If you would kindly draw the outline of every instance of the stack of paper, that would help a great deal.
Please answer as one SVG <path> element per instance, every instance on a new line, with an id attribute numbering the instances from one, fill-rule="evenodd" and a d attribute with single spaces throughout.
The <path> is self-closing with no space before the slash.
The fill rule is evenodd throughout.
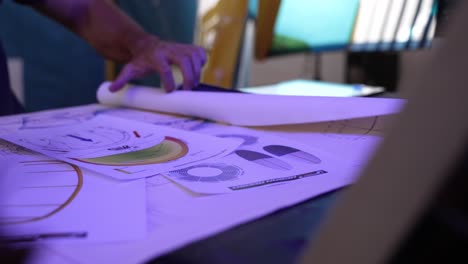
<path id="1" fill-rule="evenodd" d="M 146 88 L 136 87 L 108 97 L 106 101 L 160 111 L 159 113 L 102 105 L 92 105 L 0 118 L 0 136 L 10 142 L 0 141 L 0 159 L 9 163 L 8 175 L 14 175 L 19 179 L 11 181 L 11 191 L 2 206 L 1 224 L 10 241 L 25 241 L 46 242 L 40 257 L 41 261 L 64 261 L 55 253 L 77 262 L 92 262 L 135 263 L 163 254 L 189 243 L 318 195 L 351 183 L 382 136 L 390 114 L 398 112 L 403 102 L 398 100 L 356 99 L 317 98 L 294 105 L 292 98 L 244 97 L 248 111 L 256 111 L 248 102 L 258 102 L 263 107 L 274 112 L 266 118 L 238 108 L 234 113 L 234 100 L 243 100 L 243 95 L 230 95 L 178 92 L 168 95 L 156 95 Z M 224 101 L 227 108 L 217 105 L 216 111 L 204 100 Z M 240 123 L 262 125 L 256 128 L 238 127 L 223 123 L 227 121 L 232 124 Z M 289 103 L 292 107 L 282 107 L 280 112 L 277 103 Z M 173 112 L 190 116 L 168 115 L 160 112 Z M 288 118 L 295 115 L 298 108 L 302 111 L 298 118 Z M 122 241 L 109 244 L 101 241 Z"/>

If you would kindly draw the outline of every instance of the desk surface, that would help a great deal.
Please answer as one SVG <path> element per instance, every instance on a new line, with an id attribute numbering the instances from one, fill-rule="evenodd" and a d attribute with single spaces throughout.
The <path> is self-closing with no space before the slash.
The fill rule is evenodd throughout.
<path id="1" fill-rule="evenodd" d="M 326 216 L 328 211 L 342 192 L 338 190 L 309 200 L 305 202 L 280 211 L 209 238 L 192 244 L 153 260 L 149 263 L 171 264 L 176 263 L 295 263 L 305 245 L 315 233 Z M 382 93 L 374 97 L 387 98 L 402 98 L 398 93 Z"/>
<path id="2" fill-rule="evenodd" d="M 260 219 L 240 226 L 204 240 L 194 243 L 169 254 L 158 258 L 150 262 L 167 264 L 176 263 L 294 263 L 311 236 L 317 231 L 320 224 L 326 215 L 326 213 L 339 195 L 341 191 L 335 191 L 283 210 L 282 210 Z"/>

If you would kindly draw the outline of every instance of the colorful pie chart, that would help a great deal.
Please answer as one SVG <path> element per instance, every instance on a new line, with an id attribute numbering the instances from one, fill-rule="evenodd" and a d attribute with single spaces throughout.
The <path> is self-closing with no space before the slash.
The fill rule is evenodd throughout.
<path id="1" fill-rule="evenodd" d="M 273 155 L 281 157 L 288 158 L 301 162 L 306 163 L 310 163 L 317 164 L 321 163 L 321 159 L 311 154 L 295 148 L 287 146 L 277 145 L 268 145 L 270 146 L 265 146 L 263 149 Z"/>
<path id="2" fill-rule="evenodd" d="M 261 153 L 253 151 L 247 150 L 238 150 L 234 152 L 240 157 L 246 160 L 268 168 L 279 170 L 291 170 L 293 167 L 289 164 L 281 160 L 271 156 Z"/>
<path id="3" fill-rule="evenodd" d="M 241 175 L 243 174 L 243 170 L 237 166 L 224 164 L 200 164 L 177 170 L 169 172 L 169 176 L 177 178 L 181 180 L 197 182 L 217 182 L 233 180 L 237 179 Z"/>

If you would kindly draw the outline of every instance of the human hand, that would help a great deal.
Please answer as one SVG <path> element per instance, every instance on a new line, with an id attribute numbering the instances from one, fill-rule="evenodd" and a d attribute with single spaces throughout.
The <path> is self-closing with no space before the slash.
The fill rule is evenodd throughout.
<path id="1" fill-rule="evenodd" d="M 188 91 L 199 84 L 202 68 L 206 62 L 206 55 L 204 50 L 200 47 L 193 45 L 162 41 L 153 36 L 147 36 L 134 43 L 136 44 L 131 48 L 131 59 L 124 67 L 116 79 L 108 89 L 112 92 L 116 92 L 123 88 L 130 80 L 147 76 L 153 73 L 158 73 L 164 88 L 168 93 L 176 89 L 174 79 L 170 65 L 176 65 L 181 70 L 183 77 L 183 89 Z"/>

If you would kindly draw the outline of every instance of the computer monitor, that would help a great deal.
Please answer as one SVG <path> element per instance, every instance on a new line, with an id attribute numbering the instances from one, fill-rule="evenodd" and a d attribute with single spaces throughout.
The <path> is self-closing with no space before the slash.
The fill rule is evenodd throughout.
<path id="1" fill-rule="evenodd" d="M 302 259 L 303 263 L 357 263 L 361 264 L 390 263 L 449 263 L 456 256 L 464 256 L 464 260 L 457 263 L 467 263 L 465 248 L 468 239 L 467 204 L 468 182 L 466 175 L 468 168 L 468 109 L 466 105 L 468 98 L 468 90 L 465 86 L 468 82 L 468 36 L 465 32 L 468 21 L 468 2 L 463 2 L 447 26 L 443 43 L 432 51 L 430 62 L 417 69 L 401 84 L 412 91 L 408 103 L 395 124 L 372 159 L 355 184 L 348 189 L 326 220 L 318 234 L 313 238 Z"/>
<path id="2" fill-rule="evenodd" d="M 431 46 L 435 31 L 437 18 L 437 13 L 439 9 L 438 0 L 316 0 L 256 0 L 251 3 L 251 15 L 257 16 L 256 57 L 260 59 L 269 56 L 274 56 L 288 53 L 309 52 L 320 52 L 336 50 L 348 50 L 358 52 L 366 51 L 371 52 L 398 51 L 425 48 Z"/>

